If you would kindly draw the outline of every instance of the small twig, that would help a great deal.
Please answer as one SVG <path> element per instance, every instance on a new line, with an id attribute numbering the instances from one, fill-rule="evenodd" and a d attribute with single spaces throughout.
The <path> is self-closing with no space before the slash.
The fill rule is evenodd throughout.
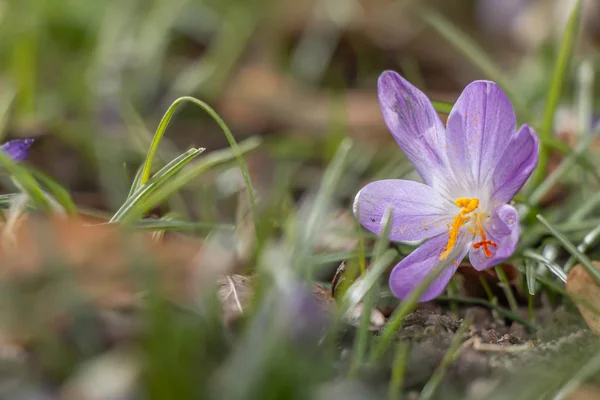
<path id="1" fill-rule="evenodd" d="M 236 288 L 234 283 L 230 276 L 226 276 L 227 280 L 228 281 L 231 288 L 231 291 L 225 296 L 225 300 L 226 299 L 233 293 L 236 304 L 241 314 L 244 312 L 238 297 Z"/>
<path id="2" fill-rule="evenodd" d="M 472 342 L 473 348 L 478 351 L 491 352 L 511 353 L 515 353 L 527 351 L 533 348 L 533 342 L 529 341 L 522 345 L 509 345 L 511 346 L 486 343 L 482 343 L 480 337 L 475 337 Z"/>

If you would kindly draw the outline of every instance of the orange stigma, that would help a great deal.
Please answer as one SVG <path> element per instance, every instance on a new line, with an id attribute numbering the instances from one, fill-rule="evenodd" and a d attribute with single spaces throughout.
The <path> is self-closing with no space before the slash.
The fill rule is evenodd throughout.
<path id="1" fill-rule="evenodd" d="M 471 218 L 467 216 L 479 206 L 479 199 L 475 198 L 457 198 L 455 201 L 456 206 L 461 208 L 459 213 L 454 219 L 450 226 L 448 242 L 440 256 L 439 260 L 445 260 L 453 249 L 457 241 L 460 227 L 464 225 Z"/>
<path id="2" fill-rule="evenodd" d="M 468 229 L 475 235 L 480 234 L 482 239 L 480 242 L 473 244 L 473 248 L 476 249 L 483 247 L 484 254 L 488 258 L 493 257 L 489 246 L 497 248 L 498 244 L 487 239 L 482 223 L 485 213 L 472 213 L 479 205 L 479 198 L 457 198 L 455 201 L 456 206 L 460 208 L 460 212 L 454 217 L 453 221 L 449 226 L 448 242 L 441 254 L 439 258 L 440 261 L 446 260 L 454 248 L 458 239 L 460 228 L 474 216 L 476 228 L 469 226 Z"/>
<path id="3" fill-rule="evenodd" d="M 476 220 L 476 224 L 480 234 L 483 240 L 474 244 L 473 243 L 473 248 L 478 249 L 483 246 L 484 253 L 487 258 L 493 257 L 489 247 L 490 246 L 497 248 L 498 244 L 492 241 L 487 240 L 485 232 L 482 225 L 480 216 L 478 216 Z"/>

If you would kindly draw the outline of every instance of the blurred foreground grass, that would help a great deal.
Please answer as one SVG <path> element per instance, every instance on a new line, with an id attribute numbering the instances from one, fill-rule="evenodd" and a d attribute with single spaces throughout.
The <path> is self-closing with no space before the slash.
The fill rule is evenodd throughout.
<path id="1" fill-rule="evenodd" d="M 294 2 L 288 1 L 121 1 L 29 0 L 4 3 L 0 11 L 0 127 L 7 136 L 36 136 L 30 166 L 16 165 L 0 154 L 7 194 L 0 197 L 4 211 L 0 320 L 0 397 L 10 399 L 58 398 L 79 399 L 206 399 L 433 398 L 564 399 L 587 393 L 597 397 L 600 346 L 581 319 L 563 282 L 576 262 L 592 269 L 600 228 L 595 69 L 598 63 L 592 6 L 573 3 L 558 35 L 547 34 L 530 49 L 478 27 L 471 2 L 457 2 L 452 10 L 445 4 L 387 0 Z M 488 274 L 460 273 L 439 301 L 417 307 L 414 298 L 398 303 L 387 290 L 387 271 L 414 248 L 365 234 L 351 218 L 350 202 L 365 180 L 416 176 L 402 154 L 391 143 L 379 113 L 373 84 L 385 68 L 398 70 L 431 94 L 439 113 L 446 114 L 463 85 L 476 78 L 492 79 L 502 85 L 516 106 L 520 121 L 535 125 L 542 139 L 544 163 L 516 200 L 523 218 L 521 243 L 508 264 Z M 72 225 L 42 218 L 46 214 L 69 215 Z"/>

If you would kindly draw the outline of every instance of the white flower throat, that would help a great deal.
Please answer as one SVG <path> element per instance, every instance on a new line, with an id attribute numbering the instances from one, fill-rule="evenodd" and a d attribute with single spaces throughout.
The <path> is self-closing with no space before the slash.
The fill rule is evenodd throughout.
<path id="1" fill-rule="evenodd" d="M 492 257 L 491 247 L 497 248 L 498 244 L 487 239 L 485 231 L 483 227 L 483 222 L 486 217 L 486 213 L 478 210 L 480 203 L 479 198 L 472 198 L 460 197 L 455 200 L 455 205 L 460 209 L 459 213 L 455 216 L 452 223 L 448 225 L 449 229 L 448 236 L 448 241 L 444 249 L 440 255 L 439 259 L 444 260 L 448 257 L 454 248 L 457 242 L 460 230 L 464 225 L 474 236 L 481 235 L 481 241 L 474 243 L 472 248 L 477 249 L 482 248 L 486 257 Z"/>

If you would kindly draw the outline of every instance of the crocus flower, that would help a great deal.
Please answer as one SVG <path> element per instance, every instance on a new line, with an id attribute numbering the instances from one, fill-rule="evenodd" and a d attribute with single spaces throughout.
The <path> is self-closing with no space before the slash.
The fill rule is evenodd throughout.
<path id="1" fill-rule="evenodd" d="M 390 288 L 397 297 L 404 298 L 431 272 L 440 267 L 444 268 L 423 294 L 419 301 L 431 300 L 442 292 L 467 253 L 474 268 L 481 270 L 494 266 L 512 255 L 519 239 L 519 224 L 517 210 L 508 204 L 534 170 L 538 159 L 538 139 L 533 129 L 524 124 L 517 130 L 514 110 L 507 96 L 495 83 L 488 81 L 475 81 L 467 86 L 452 109 L 445 128 L 427 97 L 395 72 L 387 71 L 378 80 L 378 94 L 383 117 L 393 136 L 424 182 L 390 179 L 373 182 L 367 185 L 357 194 L 354 204 L 354 211 L 363 226 L 374 233 L 380 233 L 384 216 L 391 209 L 391 229 L 389 237 L 392 241 L 426 241 L 394 267 L 390 277 Z"/>
<path id="2" fill-rule="evenodd" d="M 16 138 L 16 140 L 12 140 L 5 143 L 0 146 L 0 150 L 4 151 L 8 155 L 16 161 L 18 162 L 23 161 L 27 157 L 29 149 L 35 139 L 25 139 L 21 140 Z"/>

